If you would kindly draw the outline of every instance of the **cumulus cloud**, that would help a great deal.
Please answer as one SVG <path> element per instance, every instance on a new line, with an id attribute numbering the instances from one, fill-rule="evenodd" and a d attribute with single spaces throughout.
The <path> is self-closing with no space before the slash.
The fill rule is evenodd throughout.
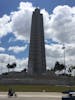
<path id="1" fill-rule="evenodd" d="M 44 27 L 45 39 L 48 40 L 46 39 L 51 39 L 59 43 L 57 44 L 46 44 L 45 49 L 46 47 L 46 55 L 47 67 L 50 68 L 50 66 L 54 66 L 55 61 L 58 61 L 56 60 L 63 62 L 63 55 L 64 51 L 62 49 L 62 44 L 64 43 L 66 47 L 65 49 L 66 55 L 66 61 L 67 65 L 70 64 L 75 64 L 74 62 L 75 56 L 74 58 L 75 54 L 74 52 L 75 50 L 75 45 L 74 47 L 75 41 L 75 32 L 74 34 L 75 30 L 75 7 L 71 7 L 67 5 L 63 5 L 65 6 L 59 6 L 55 7 L 52 13 L 53 14 L 49 14 L 45 9 L 41 9 L 41 13 L 43 14 L 44 23 Z M 11 32 L 15 35 L 16 39 L 23 40 L 29 40 L 30 38 L 31 25 L 32 13 L 33 12 L 35 8 L 32 4 L 33 3 L 27 2 L 20 2 L 19 6 L 17 11 L 15 11 L 11 12 L 9 16 L 8 15 L 4 15 L 1 19 L 0 17 L 0 28 L 1 32 L 0 33 L 0 37 L 4 36 L 5 35 L 9 32 Z M 9 47 L 9 49 L 7 50 L 17 53 L 24 51 L 26 47 L 20 47 L 16 46 L 18 47 Z M 11 38 L 9 42 L 13 40 L 14 42 L 13 38 L 12 40 Z"/>
<path id="2" fill-rule="evenodd" d="M 2 19 L 1 17 L 0 20 L 0 37 L 2 37 L 6 35 L 7 34 L 9 33 L 7 32 L 11 32 L 11 27 L 10 20 L 10 16 L 7 15 L 3 15 Z"/>
<path id="3" fill-rule="evenodd" d="M 22 59 L 17 59 L 17 66 L 15 70 L 18 71 L 20 71 L 26 68 L 27 70 L 28 68 L 28 58 L 24 58 L 21 60 Z"/>
<path id="4" fill-rule="evenodd" d="M 69 5 L 64 5 L 66 6 L 58 6 L 53 10 L 53 14 L 51 16 L 51 21 L 50 19 L 51 24 L 51 28 L 53 32 L 52 33 L 56 39 L 63 43 L 75 43 L 75 33 L 74 35 L 75 27 L 74 29 L 75 25 L 75 11 L 73 10 L 75 10 L 73 6 L 73 8 L 68 6 Z"/>
<path id="5" fill-rule="evenodd" d="M 47 45 L 45 45 L 46 51 L 46 55 L 48 56 L 57 58 L 62 56 L 62 45 L 55 44 L 54 46 L 54 44 L 50 45 L 45 44 Z"/>
<path id="6" fill-rule="evenodd" d="M 4 52 L 5 50 L 5 48 L 1 47 L 0 48 L 0 52 Z"/>
<path id="7" fill-rule="evenodd" d="M 75 29 L 75 7 L 71 7 L 67 5 L 63 5 L 65 6 L 59 6 L 55 7 L 52 14 L 49 14 L 45 9 L 41 9 L 41 13 L 43 14 L 44 23 L 44 27 L 45 39 L 50 39 L 50 38 L 57 41 L 64 43 L 75 43 L 75 33 L 74 35 Z M 10 16 L 5 15 L 1 18 L 0 19 L 0 23 L 1 21 L 0 25 L 1 33 L 0 35 L 2 36 L 8 34 L 6 33 L 12 31 L 12 32 L 16 37 L 17 39 L 24 40 L 29 40 L 30 38 L 31 25 L 32 13 L 33 12 L 35 8 L 32 4 L 33 3 L 27 2 L 20 2 L 18 9 L 18 11 L 14 11 L 10 13 Z"/>
<path id="8" fill-rule="evenodd" d="M 11 64 L 15 62 L 17 63 L 17 65 L 15 69 L 15 71 L 20 71 L 24 69 L 25 67 L 27 69 L 28 58 L 18 59 L 13 55 L 4 54 L 0 54 L 0 73 L 3 73 L 8 71 L 7 66 L 8 63 Z"/>
<path id="9" fill-rule="evenodd" d="M 59 62 L 64 64 L 64 49 L 62 49 L 63 45 L 61 44 L 54 44 L 50 45 L 46 44 L 45 46 L 46 52 L 46 56 L 47 68 L 50 68 L 54 67 L 56 61 L 60 61 Z M 73 44 L 66 44 L 65 47 L 65 63 L 67 67 L 72 66 L 70 65 L 75 65 L 75 51 L 74 53 L 75 49 L 75 45 Z"/>
<path id="10" fill-rule="evenodd" d="M 46 52 L 46 60 L 47 68 L 51 68 L 54 67 L 56 61 L 58 61 L 62 63 L 63 63 L 63 52 L 62 45 L 60 43 L 59 45 L 57 44 L 53 45 L 55 44 L 50 45 L 46 44 L 45 46 Z"/>
<path id="11" fill-rule="evenodd" d="M 15 53 L 19 53 L 24 51 L 27 47 L 27 45 L 23 46 L 13 46 L 8 48 L 9 51 L 13 51 Z"/>
<path id="12" fill-rule="evenodd" d="M 17 39 L 24 40 L 29 40 L 30 33 L 31 27 L 31 23 L 32 13 L 34 9 L 34 6 L 33 8 L 32 3 L 25 2 L 27 3 L 21 2 L 18 9 L 19 9 L 19 10 L 11 13 L 11 21 L 12 19 L 11 24 L 12 30 L 14 34 L 17 38 Z"/>
<path id="13" fill-rule="evenodd" d="M 7 67 L 6 67 L 9 62 L 10 64 L 14 62 L 16 62 L 16 60 L 15 56 L 11 55 L 10 56 L 7 54 L 0 54 L 0 73 L 6 72 L 7 71 Z"/>

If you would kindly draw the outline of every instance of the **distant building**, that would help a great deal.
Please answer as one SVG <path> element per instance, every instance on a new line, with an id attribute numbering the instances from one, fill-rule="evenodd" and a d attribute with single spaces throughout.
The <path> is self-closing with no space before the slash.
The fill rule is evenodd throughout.
<path id="1" fill-rule="evenodd" d="M 44 15 L 40 14 L 40 10 L 37 8 L 36 8 L 32 15 L 32 19 L 31 30 L 30 43 L 29 50 L 29 54 L 28 69 L 28 73 L 31 74 L 41 74 L 46 72 L 46 63 L 45 54 L 45 50 L 44 35 L 43 20 L 43 16 Z"/>

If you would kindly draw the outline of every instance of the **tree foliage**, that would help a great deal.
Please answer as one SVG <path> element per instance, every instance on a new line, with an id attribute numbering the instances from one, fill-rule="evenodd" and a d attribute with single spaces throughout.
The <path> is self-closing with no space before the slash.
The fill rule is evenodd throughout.
<path id="1" fill-rule="evenodd" d="M 8 71 L 10 69 L 14 69 L 16 67 L 16 63 L 15 62 L 12 64 L 7 64 Z"/>
<path id="2" fill-rule="evenodd" d="M 70 66 L 68 70 L 68 72 L 73 72 L 71 71 L 75 69 L 75 66 Z"/>
<path id="3" fill-rule="evenodd" d="M 54 70 L 55 71 L 59 70 L 60 71 L 64 69 L 65 69 L 65 68 L 64 64 L 60 64 L 58 61 L 55 63 Z"/>

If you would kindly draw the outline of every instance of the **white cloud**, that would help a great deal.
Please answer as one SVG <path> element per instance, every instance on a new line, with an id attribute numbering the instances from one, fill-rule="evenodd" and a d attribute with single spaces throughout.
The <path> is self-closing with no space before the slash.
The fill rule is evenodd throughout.
<path id="1" fill-rule="evenodd" d="M 0 52 L 4 52 L 5 50 L 5 48 L 1 47 L 0 48 Z"/>
<path id="2" fill-rule="evenodd" d="M 53 45 L 55 44 L 50 45 L 46 44 L 45 46 L 46 52 L 46 60 L 47 68 L 51 68 L 54 67 L 56 61 L 58 61 L 62 63 L 63 63 L 63 54 L 62 45 L 60 43 L 59 45 L 57 44 Z"/>
<path id="3" fill-rule="evenodd" d="M 28 13 L 28 9 L 31 11 L 33 11 L 33 7 L 34 8 L 31 2 L 20 2 L 18 9 L 23 10 L 27 10 Z"/>
<path id="4" fill-rule="evenodd" d="M 54 67 L 55 62 L 58 61 L 59 61 L 59 62 L 64 64 L 64 50 L 62 48 L 62 44 L 58 44 L 48 45 L 46 43 L 45 47 L 46 51 L 46 57 L 47 67 L 50 68 Z M 75 45 L 73 44 L 66 44 L 65 47 L 66 47 L 65 50 L 65 62 L 66 66 L 68 66 L 75 65 L 75 51 L 74 53 L 75 49 Z"/>
<path id="5" fill-rule="evenodd" d="M 22 59 L 17 59 L 17 66 L 15 70 L 20 71 L 26 68 L 27 70 L 28 68 L 28 58 L 24 58 L 21 60 Z"/>
<path id="6" fill-rule="evenodd" d="M 13 46 L 8 48 L 9 51 L 13 51 L 15 53 L 19 53 L 24 51 L 27 47 L 27 45 L 23 46 Z"/>
<path id="7" fill-rule="evenodd" d="M 44 25 L 45 40 L 46 39 L 51 39 L 59 42 L 58 44 L 46 45 L 46 55 L 47 63 L 47 67 L 54 66 L 55 61 L 59 60 L 59 61 L 63 62 L 63 54 L 62 45 L 59 43 L 65 43 L 66 45 L 66 62 L 67 66 L 69 64 L 75 64 L 75 60 L 74 62 L 75 56 L 74 58 L 75 54 L 74 52 L 75 50 L 75 32 L 74 34 L 75 30 L 75 7 L 71 7 L 67 5 L 63 5 L 65 6 L 59 6 L 55 7 L 52 13 L 53 14 L 49 14 L 45 9 L 41 9 L 41 13 L 43 13 Z M 14 11 L 10 13 L 10 16 L 5 15 L 1 18 L 0 19 L 0 28 L 1 32 L 0 33 L 0 37 L 1 37 L 7 34 L 7 33 L 12 31 L 12 32 L 16 37 L 17 39 L 22 40 L 28 40 L 30 39 L 31 23 L 32 13 L 35 8 L 32 4 L 33 3 L 25 2 L 20 2 L 18 9 L 18 11 Z M 18 47 L 9 47 L 8 51 L 9 50 L 11 50 L 16 53 L 17 53 L 21 52 L 25 50 L 25 47 L 20 47 L 16 46 Z M 13 39 L 9 41 L 9 42 L 13 40 L 14 41 Z"/>
<path id="8" fill-rule="evenodd" d="M 31 27 L 31 23 L 32 13 L 34 9 L 34 8 L 31 3 L 25 2 L 27 3 L 21 2 L 19 6 L 19 10 L 11 13 L 11 18 L 12 22 L 11 20 L 12 30 L 14 34 L 17 38 L 17 39 L 22 40 L 29 40 Z"/>
<path id="9" fill-rule="evenodd" d="M 3 15 L 2 19 L 1 17 L 0 20 L 0 37 L 2 37 L 6 35 L 7 34 L 9 33 L 7 32 L 11 32 L 11 27 L 10 20 L 10 16 L 7 15 Z"/>
<path id="10" fill-rule="evenodd" d="M 63 6 L 58 6 L 53 10 L 53 14 L 51 16 L 51 20 L 50 21 L 51 25 L 50 29 L 51 28 L 54 39 L 55 38 L 59 41 L 63 43 L 75 43 L 75 32 L 74 34 L 75 28 L 74 29 L 75 25 L 75 10 L 73 6 L 73 8 L 68 6 L 69 5 L 65 5 Z M 73 11 L 71 10 L 74 9 Z"/>
<path id="11" fill-rule="evenodd" d="M 7 69 L 7 65 L 8 63 L 11 64 L 15 62 L 16 62 L 17 66 L 16 65 L 15 71 L 20 71 L 24 69 L 25 68 L 27 68 L 28 58 L 18 59 L 13 55 L 4 54 L 0 54 L 0 73 L 3 73 L 9 71 Z"/>
<path id="12" fill-rule="evenodd" d="M 0 63 L 4 63 L 7 64 L 7 63 L 16 61 L 16 57 L 12 55 L 4 54 L 0 54 Z"/>
<path id="13" fill-rule="evenodd" d="M 61 57 L 62 55 L 62 45 L 60 44 L 56 44 L 48 45 L 46 44 L 45 46 L 47 54 L 46 53 L 47 56 L 56 57 Z"/>
<path id="14" fill-rule="evenodd" d="M 75 7 L 71 7 L 67 5 L 63 5 L 65 6 L 58 6 L 55 8 L 54 9 L 52 14 L 49 14 L 45 9 L 41 9 L 41 13 L 43 13 L 44 23 L 44 27 L 45 37 L 46 39 L 51 38 L 58 41 L 66 43 L 75 43 L 75 33 L 74 35 L 75 29 Z M 1 21 L 0 26 L 1 32 L 0 36 L 6 35 L 8 31 L 9 32 L 12 31 L 14 35 L 15 35 L 17 39 L 24 40 L 29 40 L 30 38 L 31 23 L 32 13 L 33 12 L 35 8 L 32 4 L 33 3 L 27 2 L 20 2 L 18 9 L 18 11 L 11 12 L 10 15 L 10 16 L 5 15 L 1 18 L 0 19 L 0 23 Z M 10 20 L 11 18 L 11 22 Z"/>
<path id="15" fill-rule="evenodd" d="M 7 66 L 8 63 L 12 64 L 10 63 L 16 62 L 16 60 L 15 56 L 11 55 L 10 56 L 7 54 L 0 54 L 0 73 L 7 72 L 8 71 L 6 66 Z"/>
<path id="16" fill-rule="evenodd" d="M 75 33 L 74 35 L 75 29 L 75 9 L 74 7 L 70 7 L 66 5 L 62 6 L 56 6 L 58 7 L 54 8 L 53 13 L 49 15 L 49 14 L 45 9 L 41 9 L 41 13 L 43 13 L 44 23 L 44 29 L 45 35 L 45 39 L 51 38 L 57 41 L 64 43 L 75 43 Z M 32 13 L 35 8 L 32 4 L 27 2 L 28 3 L 22 2 L 21 2 L 19 6 L 19 11 L 16 11 L 11 14 L 11 18 L 12 30 L 17 38 L 18 39 L 27 40 L 25 39 L 29 40 L 30 36 L 31 24 Z"/>

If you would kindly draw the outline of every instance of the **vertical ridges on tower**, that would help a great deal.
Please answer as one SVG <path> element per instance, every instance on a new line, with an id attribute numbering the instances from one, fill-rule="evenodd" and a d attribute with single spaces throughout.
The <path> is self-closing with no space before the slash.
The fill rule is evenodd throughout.
<path id="1" fill-rule="evenodd" d="M 43 20 L 43 18 L 42 14 L 40 14 L 40 9 L 36 8 L 32 15 L 32 19 L 31 30 L 30 39 L 29 54 L 28 69 L 28 73 L 31 74 L 41 74 L 46 72 L 46 66 L 45 51 L 44 36 Z"/>

